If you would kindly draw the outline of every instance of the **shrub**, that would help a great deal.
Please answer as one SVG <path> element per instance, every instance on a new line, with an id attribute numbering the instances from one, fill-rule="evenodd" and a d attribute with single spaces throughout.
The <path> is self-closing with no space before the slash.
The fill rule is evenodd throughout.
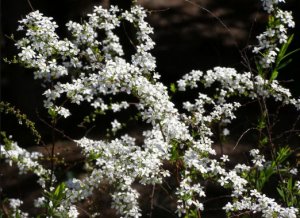
<path id="1" fill-rule="evenodd" d="M 84 179 L 72 178 L 67 181 L 56 180 L 57 171 L 54 167 L 54 141 L 50 158 L 52 162 L 50 169 L 42 164 L 43 154 L 34 152 L 28 152 L 2 132 L 1 158 L 17 165 L 22 173 L 32 172 L 39 177 L 38 182 L 43 189 L 42 196 L 35 200 L 34 206 L 42 209 L 40 217 L 77 217 L 79 213 L 76 206 L 78 202 L 91 196 L 103 181 L 108 181 L 112 187 L 112 205 L 122 217 L 141 217 L 141 210 L 138 203 L 139 193 L 133 187 L 133 183 L 156 186 L 163 183 L 166 177 L 175 177 L 179 182 L 176 191 L 178 216 L 199 217 L 204 208 L 203 202 L 206 196 L 206 186 L 208 181 L 230 191 L 230 197 L 223 208 L 229 217 L 250 216 L 257 213 L 264 217 L 298 217 L 300 204 L 300 184 L 296 165 L 287 160 L 293 152 L 292 146 L 275 144 L 268 104 L 273 99 L 280 107 L 292 105 L 296 110 L 300 110 L 300 100 L 293 97 L 288 89 L 282 86 L 277 79 L 280 69 L 289 62 L 288 58 L 293 52 L 288 53 L 288 48 L 294 36 L 288 34 L 288 29 L 295 26 L 291 13 L 280 9 L 279 4 L 284 0 L 262 0 L 263 9 L 270 15 L 266 31 L 258 36 L 258 44 L 253 47 L 256 69 L 249 69 L 249 72 L 238 72 L 232 68 L 216 67 L 205 72 L 195 70 L 183 76 L 177 83 L 171 86 L 171 92 L 181 92 L 191 89 L 213 87 L 214 94 L 210 95 L 198 90 L 198 97 L 192 102 L 185 102 L 179 110 L 172 101 L 167 87 L 159 81 L 160 75 L 155 71 L 156 63 L 150 51 L 155 46 L 150 36 L 154 32 L 145 19 L 148 13 L 140 6 L 134 3 L 129 11 L 122 10 L 115 6 L 105 9 L 100 6 L 95 7 L 92 13 L 88 15 L 88 20 L 81 23 L 69 21 L 66 26 L 71 35 L 70 39 L 60 39 L 55 32 L 57 25 L 52 19 L 37 11 L 31 13 L 21 20 L 18 30 L 25 32 L 25 37 L 16 41 L 19 53 L 11 62 L 20 64 L 33 70 L 34 78 L 40 81 L 46 88 L 44 92 L 44 106 L 48 111 L 53 129 L 59 120 L 72 116 L 67 103 L 82 105 L 85 101 L 94 109 L 94 113 L 86 118 L 84 122 L 94 122 L 96 116 L 109 112 L 118 113 L 133 107 L 137 119 L 148 124 L 149 128 L 143 132 L 143 145 L 137 144 L 134 138 L 126 134 L 121 135 L 118 131 L 124 126 L 115 118 L 111 124 L 110 135 L 100 140 L 93 140 L 85 137 L 74 141 L 82 149 L 88 173 Z M 250 152 L 251 162 L 228 167 L 229 157 L 225 155 L 218 157 L 212 146 L 215 133 L 214 126 L 218 125 L 220 129 L 219 133 L 223 138 L 230 134 L 228 127 L 245 100 L 256 102 L 260 107 L 259 121 L 256 126 L 249 128 L 245 133 L 252 129 L 258 131 L 257 144 Z M 135 52 L 128 61 L 115 31 L 122 22 L 129 22 L 135 29 Z M 20 210 L 21 199 L 8 199 L 10 210 L 1 212 L 12 217 L 25 217 L 29 215 Z M 278 193 L 278 199 L 267 197 L 263 190 L 273 175 L 279 178 L 275 187 Z M 166 167 L 166 162 L 177 169 L 179 175 L 172 175 Z M 1 111 L 14 111 L 11 106 L 2 103 Z M 119 94 L 132 96 L 133 102 L 125 98 L 120 98 Z M 29 127 L 37 135 L 34 126 L 30 123 Z"/>

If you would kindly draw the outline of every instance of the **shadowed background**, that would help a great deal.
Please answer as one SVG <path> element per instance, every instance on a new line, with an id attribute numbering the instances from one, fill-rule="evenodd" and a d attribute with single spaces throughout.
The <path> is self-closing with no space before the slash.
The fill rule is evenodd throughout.
<path id="1" fill-rule="evenodd" d="M 162 76 L 162 82 L 167 85 L 177 80 L 184 74 L 194 69 L 206 70 L 216 66 L 233 67 L 240 70 L 247 70 L 242 63 L 241 52 L 252 55 L 249 46 L 256 43 L 255 36 L 264 30 L 267 16 L 262 12 L 259 0 L 195 0 L 191 1 L 179 0 L 140 0 L 139 2 L 151 12 L 148 19 L 154 30 L 153 38 L 156 43 L 156 47 L 152 52 L 157 60 L 157 70 Z M 105 8 L 110 4 L 116 4 L 123 8 L 129 8 L 131 0 L 114 1 L 102 0 L 63 0 L 59 1 L 35 0 L 28 1 L 24 0 L 3 0 L 1 10 L 1 21 L 2 25 L 1 38 L 1 56 L 10 58 L 17 53 L 13 41 L 6 37 L 13 33 L 16 38 L 23 36 L 16 32 L 19 20 L 24 17 L 33 9 L 38 10 L 47 16 L 52 16 L 59 26 L 58 34 L 63 37 L 67 36 L 65 25 L 70 19 L 79 22 L 93 9 L 93 5 L 102 4 Z M 38 81 L 33 80 L 32 72 L 17 65 L 11 65 L 1 62 L 1 99 L 14 105 L 36 122 L 38 126 L 47 137 L 48 128 L 41 123 L 37 115 L 42 116 L 46 115 L 42 109 L 42 90 Z M 293 55 L 295 61 L 282 71 L 279 78 L 285 80 L 296 80 L 287 84 L 295 94 L 300 95 L 300 89 L 298 85 L 300 64 L 299 56 Z M 75 116 L 62 123 L 66 133 L 72 137 L 80 137 L 86 132 L 76 126 L 84 114 L 82 108 L 73 112 Z M 299 29 L 300 2 L 295 0 L 289 0 L 285 6 L 286 10 L 292 10 L 296 21 L 295 39 L 291 49 L 300 48 L 300 33 Z M 12 134 L 21 131 L 17 124 L 9 118 L 2 117 L 1 128 L 7 130 L 13 130 Z M 133 49 L 125 33 L 122 34 L 125 50 Z M 19 140 L 27 139 L 22 135 Z"/>
<path id="2" fill-rule="evenodd" d="M 157 71 L 162 75 L 161 81 L 168 86 L 173 83 L 183 75 L 194 69 L 207 70 L 216 66 L 233 67 L 239 70 L 247 70 L 242 63 L 241 53 L 251 55 L 249 46 L 256 43 L 255 36 L 264 30 L 267 18 L 261 9 L 260 2 L 256 0 L 193 0 L 189 1 L 181 0 L 139 0 L 151 13 L 147 19 L 154 28 L 153 38 L 156 43 L 156 47 L 152 52 L 157 61 Z M 102 1 L 96 0 L 62 0 L 58 1 L 42 0 L 30 0 L 31 7 L 27 0 L 1 0 L 1 56 L 10 58 L 17 53 L 13 41 L 6 37 L 13 33 L 16 38 L 22 37 L 16 30 L 18 25 L 17 21 L 23 18 L 32 10 L 31 6 L 46 15 L 53 17 L 59 26 L 58 34 L 63 37 L 67 36 L 65 25 L 70 19 L 79 22 L 93 9 L 93 5 L 102 4 L 105 8 L 110 4 L 116 4 L 123 8 L 128 8 L 131 2 L 127 0 Z M 17 107 L 31 119 L 36 122 L 37 126 L 46 142 L 50 140 L 50 129 L 39 117 L 48 121 L 46 113 L 42 108 L 42 89 L 39 82 L 34 80 L 31 71 L 16 65 L 8 65 L 1 60 L 1 100 L 9 102 Z M 77 126 L 87 113 L 85 107 L 76 107 L 72 111 L 74 115 L 59 124 L 59 128 L 63 130 L 65 134 L 76 140 L 86 134 L 87 130 Z M 33 145 L 33 139 L 29 131 L 19 126 L 13 117 L 1 115 L 1 129 L 13 135 L 20 144 L 27 147 Z M 300 95 L 300 71 L 299 54 L 293 56 L 294 61 L 286 68 L 282 70 L 279 78 L 286 81 L 295 80 L 286 84 L 295 95 Z M 300 47 L 300 1 L 294 0 L 287 0 L 286 9 L 292 10 L 296 21 L 295 38 L 291 50 Z M 121 33 L 123 40 L 125 51 L 133 49 L 125 33 Z M 182 98 L 192 99 L 193 93 L 187 96 L 181 95 L 174 97 L 175 102 L 181 102 Z M 76 157 L 80 151 L 72 148 L 68 157 Z M 14 191 L 13 175 L 17 172 L 8 172 L 12 175 L 10 187 Z M 137 125 L 132 129 L 137 135 L 141 131 Z M 101 131 L 101 125 L 93 131 L 94 136 Z M 286 123 L 290 123 L 293 116 L 285 116 Z M 148 196 L 151 190 L 144 189 L 144 195 Z M 56 149 L 62 149 L 67 145 L 59 144 Z M 33 184 L 32 180 L 28 179 L 27 184 Z M 173 203 L 163 201 L 162 205 Z M 106 192 L 105 185 L 100 191 Z M 100 120 L 105 124 L 108 120 Z M 237 124 L 238 130 L 242 124 Z M 64 136 L 57 134 L 60 138 Z M 161 215 L 162 218 L 168 215 Z M 172 187 L 172 181 L 169 182 Z M 26 192 L 22 195 L 26 196 Z"/>

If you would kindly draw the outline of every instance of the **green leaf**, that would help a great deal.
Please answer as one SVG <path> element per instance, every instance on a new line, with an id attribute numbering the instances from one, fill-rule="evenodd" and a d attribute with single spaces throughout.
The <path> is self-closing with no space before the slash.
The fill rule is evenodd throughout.
<path id="1" fill-rule="evenodd" d="M 48 111 L 48 113 L 52 119 L 55 119 L 57 117 L 58 113 L 56 112 L 54 108 L 49 108 Z"/>
<path id="2" fill-rule="evenodd" d="M 177 89 L 176 90 L 176 85 L 173 83 L 171 83 L 170 86 L 170 90 L 172 93 L 176 93 Z"/>
<path id="3" fill-rule="evenodd" d="M 65 183 L 64 182 L 60 184 L 59 184 L 55 190 L 54 195 L 57 196 L 62 195 L 60 194 L 64 191 L 65 187 Z"/>
<path id="4" fill-rule="evenodd" d="M 280 62 L 285 56 L 286 52 L 294 37 L 293 33 L 288 39 L 286 43 L 283 44 L 279 52 L 277 57 L 277 61 L 275 62 Z"/>
<path id="5" fill-rule="evenodd" d="M 288 60 L 280 64 L 277 68 L 277 70 L 279 70 L 285 67 L 290 63 L 292 62 L 292 59 L 288 59 Z"/>
<path id="6" fill-rule="evenodd" d="M 290 52 L 286 54 L 287 51 L 290 45 L 294 38 L 294 35 L 291 35 L 288 39 L 286 43 L 283 44 L 277 56 L 276 63 L 275 62 L 275 67 L 274 71 L 278 71 L 278 70 L 283 68 L 284 67 L 292 61 L 291 59 L 288 60 L 283 63 L 281 62 L 283 61 L 290 56 L 296 52 L 300 51 L 300 48 L 297 49 Z"/>
<path id="7" fill-rule="evenodd" d="M 266 78 L 264 76 L 264 71 L 262 67 L 259 63 L 260 62 L 255 61 L 257 62 L 255 62 L 258 73 L 258 76 L 259 74 L 262 78 Z"/>
<path id="8" fill-rule="evenodd" d="M 288 147 L 283 147 L 277 152 L 277 156 L 274 164 L 277 164 L 278 165 L 283 163 L 292 153 L 291 149 Z"/>
<path id="9" fill-rule="evenodd" d="M 271 82 L 275 79 L 276 79 L 278 75 L 278 71 L 275 69 L 272 73 L 270 78 L 269 81 L 270 82 Z"/>
<path id="10" fill-rule="evenodd" d="M 275 188 L 277 189 L 277 191 L 284 201 L 285 201 L 285 194 L 283 190 L 279 188 Z"/>
<path id="11" fill-rule="evenodd" d="M 260 130 L 262 130 L 266 127 L 266 123 L 264 118 L 262 116 L 259 120 L 258 126 L 256 127 Z"/>
<path id="12" fill-rule="evenodd" d="M 65 192 L 66 186 L 64 182 L 63 182 L 59 184 L 56 188 L 52 196 L 52 199 L 54 207 L 58 206 L 62 200 L 64 197 L 65 199 Z"/>
<path id="13" fill-rule="evenodd" d="M 288 181 L 287 186 L 288 190 L 290 190 L 291 191 L 293 187 L 293 181 L 291 177 Z"/>
<path id="14" fill-rule="evenodd" d="M 290 52 L 283 57 L 282 60 L 286 59 L 286 58 L 295 53 L 299 51 L 300 51 L 300 48 L 299 48 L 297 49 L 296 49 Z"/>

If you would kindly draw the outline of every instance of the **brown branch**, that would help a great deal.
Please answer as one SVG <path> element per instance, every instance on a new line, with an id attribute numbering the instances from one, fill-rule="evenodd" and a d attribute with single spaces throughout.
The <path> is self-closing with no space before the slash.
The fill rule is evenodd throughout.
<path id="1" fill-rule="evenodd" d="M 155 186 L 156 188 L 155 183 L 152 188 L 152 192 L 150 196 L 150 207 L 149 218 L 152 218 L 152 215 L 154 207 L 154 200 L 155 188 Z"/>

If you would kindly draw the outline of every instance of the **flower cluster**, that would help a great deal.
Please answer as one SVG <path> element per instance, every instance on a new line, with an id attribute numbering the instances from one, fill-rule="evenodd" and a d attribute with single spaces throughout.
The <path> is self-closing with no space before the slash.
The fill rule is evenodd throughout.
<path id="1" fill-rule="evenodd" d="M 9 199 L 9 206 L 12 211 L 12 215 L 15 217 L 20 217 L 24 218 L 29 217 L 29 214 L 24 212 L 23 212 L 19 209 L 20 207 L 23 203 L 24 202 L 19 199 L 16 199 L 13 198 Z"/>
<path id="2" fill-rule="evenodd" d="M 22 148 L 15 142 L 11 142 L 8 144 L 4 145 L 0 144 L 1 152 L 0 157 L 5 158 L 9 165 L 12 165 L 14 162 L 18 167 L 20 175 L 21 174 L 25 174 L 29 172 L 34 172 L 32 173 L 36 174 L 39 178 L 38 182 L 44 189 L 46 185 L 46 181 L 50 178 L 50 170 L 45 169 L 38 161 L 43 155 L 41 153 L 35 152 L 29 152 L 26 150 Z"/>
<path id="3" fill-rule="evenodd" d="M 250 151 L 250 155 L 253 157 L 252 161 L 255 166 L 259 168 L 262 168 L 264 164 L 265 160 L 264 156 L 259 154 L 259 150 L 257 149 L 253 149 Z"/>
<path id="4" fill-rule="evenodd" d="M 116 132 L 120 129 L 122 128 L 122 124 L 115 119 L 112 123 L 111 121 L 112 130 L 111 128 L 112 132 Z"/>
<path id="5" fill-rule="evenodd" d="M 73 43 L 67 40 L 59 40 L 58 36 L 55 32 L 55 30 L 58 26 L 52 19 L 44 16 L 38 10 L 27 15 L 25 19 L 21 20 L 18 30 L 21 31 L 26 31 L 26 37 L 18 41 L 15 45 L 22 51 L 18 54 L 20 62 L 24 64 L 26 67 L 35 69 L 34 73 L 35 79 L 42 79 L 47 82 L 64 76 L 68 75 L 68 69 L 64 66 L 63 62 L 67 59 L 73 56 L 78 55 L 78 50 Z M 56 56 L 61 56 L 61 59 L 57 60 Z"/>
<path id="6" fill-rule="evenodd" d="M 273 200 L 275 199 L 270 198 L 254 189 L 255 190 L 250 190 L 250 196 L 248 197 L 244 197 L 239 201 L 237 201 L 233 203 L 227 203 L 225 207 L 223 208 L 227 211 L 243 211 L 248 210 L 254 212 L 252 213 L 256 213 L 260 212 L 262 215 L 262 217 L 268 218 L 277 217 L 281 217 L 296 218 L 298 213 L 298 209 L 294 208 L 295 207 L 285 208 L 282 207 Z"/>
<path id="7" fill-rule="evenodd" d="M 217 103 L 222 104 L 228 100 L 225 100 L 232 96 L 241 96 L 250 97 L 251 99 L 255 99 L 259 97 L 269 98 L 273 98 L 277 101 L 282 102 L 286 105 L 290 104 L 295 106 L 298 111 L 300 108 L 300 99 L 293 98 L 289 90 L 281 86 L 277 80 L 273 80 L 271 83 L 267 80 L 258 75 L 253 77 L 250 72 L 239 73 L 233 68 L 216 67 L 212 70 L 208 70 L 205 74 L 200 71 L 193 71 L 183 76 L 184 77 L 177 82 L 180 91 L 186 90 L 186 87 L 195 88 L 202 83 L 205 88 L 211 87 L 215 83 L 219 83 L 221 87 L 217 89 Z"/>
<path id="8" fill-rule="evenodd" d="M 46 206 L 55 213 L 65 217 L 77 217 L 79 213 L 76 208 L 76 203 L 92 195 L 94 190 L 104 181 L 108 181 L 114 189 L 111 195 L 113 201 L 112 205 L 122 217 L 142 217 L 138 202 L 139 194 L 132 184 L 137 182 L 143 185 L 162 184 L 164 177 L 170 176 L 169 170 L 164 169 L 164 163 L 175 161 L 181 166 L 180 182 L 176 192 L 178 205 L 177 210 L 179 216 L 187 214 L 192 210 L 201 211 L 205 209 L 202 200 L 206 195 L 203 180 L 208 179 L 225 188 L 230 189 L 233 202 L 229 202 L 223 209 L 228 212 L 244 211 L 259 212 L 265 217 L 297 217 L 299 210 L 293 206 L 285 208 L 263 194 L 252 188 L 250 183 L 243 175 L 251 170 L 250 166 L 238 164 L 231 170 L 226 169 L 226 163 L 230 159 L 225 155 L 218 159 L 213 148 L 213 124 L 221 123 L 224 137 L 230 133 L 226 127 L 236 116 L 236 111 L 242 106 L 234 97 L 247 97 L 251 99 L 272 98 L 283 103 L 283 105 L 291 104 L 300 110 L 300 100 L 293 98 L 289 90 L 280 85 L 277 80 L 267 80 L 260 75 L 256 76 L 249 72 L 239 73 L 233 68 L 216 67 L 205 72 L 195 70 L 185 75 L 177 82 L 179 91 L 185 91 L 187 87 L 196 88 L 201 85 L 205 88 L 218 87 L 213 97 L 200 92 L 194 102 L 184 102 L 183 106 L 184 112 L 180 112 L 171 100 L 166 87 L 159 80 L 159 74 L 155 72 L 155 58 L 148 52 L 155 46 L 150 36 L 153 30 L 145 20 L 146 12 L 141 6 L 133 5 L 130 10 L 124 11 L 115 6 L 106 9 L 100 6 L 95 7 L 92 13 L 88 15 L 88 20 L 82 23 L 68 22 L 67 27 L 71 35 L 70 39 L 60 40 L 55 31 L 57 27 L 55 22 L 38 12 L 33 12 L 20 21 L 19 31 L 25 31 L 26 35 L 15 44 L 20 50 L 17 61 L 34 70 L 35 79 L 42 79 L 47 87 L 44 93 L 44 105 L 50 115 L 72 116 L 63 102 L 67 101 L 79 105 L 87 101 L 93 109 L 103 111 L 110 110 L 115 113 L 134 105 L 143 121 L 149 124 L 149 129 L 143 132 L 143 145 L 137 145 L 134 138 L 125 135 L 107 140 L 94 140 L 86 138 L 75 140 L 90 167 L 90 173 L 83 179 L 70 178 L 66 183 L 58 184 L 57 188 L 51 187 L 47 195 L 54 197 L 60 192 L 59 205 L 55 200 L 42 197 L 35 200 L 35 206 L 40 207 Z M 290 13 L 279 9 L 277 0 L 262 0 L 264 9 L 270 13 L 275 21 L 268 27 L 267 31 L 258 37 L 260 43 L 253 51 L 263 53 L 260 63 L 263 68 L 267 68 L 275 62 L 279 49 L 277 45 L 287 42 L 287 27 L 295 26 Z M 22 172 L 32 171 L 40 177 L 40 183 L 44 188 L 47 179 L 52 179 L 52 172 L 43 168 L 37 161 L 41 154 L 27 152 L 14 143 L 4 146 L 4 157 L 16 163 Z M 135 53 L 127 61 L 116 30 L 124 20 L 136 28 L 136 36 Z M 263 168 L 265 160 L 258 150 L 251 150 L 253 168 Z M 125 101 L 111 101 L 118 94 L 133 96 L 136 102 L 132 103 Z M 111 124 L 113 134 L 123 126 L 115 119 Z M 56 183 L 55 178 L 51 183 Z M 297 181 L 295 186 L 300 186 Z"/>
<path id="9" fill-rule="evenodd" d="M 269 13 L 271 13 L 276 9 L 277 5 L 281 2 L 285 2 L 285 0 L 260 0 L 262 1 L 262 5 L 264 9 L 265 10 Z"/>
<path id="10" fill-rule="evenodd" d="M 258 45 L 254 47 L 253 52 L 257 54 L 258 52 L 262 55 L 258 63 L 264 68 L 269 68 L 276 62 L 276 58 L 278 54 L 280 49 L 278 46 L 283 44 L 287 42 L 288 38 L 287 32 L 289 28 L 295 27 L 295 23 L 293 20 L 292 13 L 290 12 L 281 10 L 278 6 L 278 3 L 286 1 L 284 0 L 262 0 L 263 6 L 266 11 L 270 14 L 269 21 L 269 25 L 266 31 L 261 34 L 257 36 L 258 42 L 259 41 Z"/>
<path id="11" fill-rule="evenodd" d="M 157 130 L 144 132 L 145 138 L 143 148 L 135 145 L 135 139 L 125 135 L 108 143 L 104 141 L 95 141 L 85 138 L 77 141 L 78 145 L 83 148 L 84 155 L 97 162 L 91 175 L 82 182 L 79 180 L 73 180 L 69 186 L 68 197 L 72 201 L 86 197 L 92 194 L 93 190 L 98 186 L 101 181 L 106 180 L 115 185 L 117 191 L 112 194 L 114 207 L 122 214 L 131 217 L 136 217 L 140 216 L 140 210 L 137 201 L 139 194 L 131 188 L 133 182 L 138 181 L 142 184 L 154 184 L 162 182 L 162 178 L 170 174 L 162 168 L 162 160 L 168 159 L 168 150 L 166 149 L 168 146 L 164 141 L 161 132 Z"/>

